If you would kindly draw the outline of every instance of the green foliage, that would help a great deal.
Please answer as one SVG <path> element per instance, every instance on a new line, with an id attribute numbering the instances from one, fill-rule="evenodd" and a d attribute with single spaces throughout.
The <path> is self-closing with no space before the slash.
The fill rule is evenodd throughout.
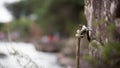
<path id="1" fill-rule="evenodd" d="M 109 60 L 113 58 L 115 56 L 120 56 L 120 44 L 118 43 L 112 42 L 110 42 L 104 46 L 102 50 L 102 55 L 105 59 Z"/>
<path id="2" fill-rule="evenodd" d="M 115 29 L 115 24 L 114 23 L 110 23 L 109 28 L 108 26 L 110 33 L 113 33 Z"/>
<path id="3" fill-rule="evenodd" d="M 98 49 L 99 48 L 97 44 L 98 43 L 92 42 L 91 44 L 93 47 Z"/>
<path id="4" fill-rule="evenodd" d="M 4 28 L 3 26 L 4 31 L 6 31 L 6 33 L 9 29 L 10 32 L 15 31 L 19 31 L 20 32 L 22 36 L 24 36 L 28 34 L 29 34 L 29 27 L 31 23 L 29 20 L 24 17 L 20 17 L 22 18 L 18 20 L 16 20 L 8 24 L 5 24 Z"/>
<path id="5" fill-rule="evenodd" d="M 31 14 L 35 14 L 37 19 L 35 21 L 40 27 L 45 34 L 58 32 L 62 34 L 63 35 L 73 35 L 74 27 L 76 27 L 77 24 L 82 23 L 86 23 L 83 11 L 84 4 L 84 0 L 23 0 L 20 2 L 8 5 L 7 8 L 12 12 L 16 19 L 20 18 L 21 20 L 21 16 L 29 16 Z M 22 21 L 23 22 L 19 21 L 20 22 L 22 23 L 16 23 L 23 26 L 22 27 L 26 28 L 24 29 L 26 30 L 28 26 L 27 22 L 26 24 Z M 20 27 L 18 26 L 16 25 L 16 27 Z"/>
<path id="6" fill-rule="evenodd" d="M 93 57 L 89 55 L 85 55 L 84 57 L 83 55 L 83 58 L 92 63 L 94 63 L 94 61 L 95 61 Z"/>
<path id="7" fill-rule="evenodd" d="M 0 30 L 4 30 L 3 29 L 5 25 L 4 23 L 0 23 Z"/>
<path id="8" fill-rule="evenodd" d="M 93 68 L 107 68 L 105 67 L 112 68 L 120 68 L 120 43 L 114 42 L 110 42 L 102 46 L 102 48 L 100 48 L 100 52 L 101 52 L 99 57 L 95 57 L 91 56 L 87 57 L 87 59 L 91 64 Z M 96 47 L 96 44 L 95 45 Z"/>

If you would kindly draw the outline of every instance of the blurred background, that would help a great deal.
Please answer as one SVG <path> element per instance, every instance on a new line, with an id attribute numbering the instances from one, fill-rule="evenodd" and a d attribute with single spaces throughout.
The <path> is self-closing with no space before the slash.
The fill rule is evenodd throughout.
<path id="1" fill-rule="evenodd" d="M 86 21 L 84 15 L 84 4 L 83 0 L 56 0 L 50 0 L 52 1 L 47 0 L 41 1 L 43 0 L 1 0 L 0 3 L 1 4 L 0 7 L 0 23 L 1 21 L 0 26 L 1 26 L 0 28 L 1 34 L 0 32 L 1 37 L 0 40 L 8 41 L 7 40 L 7 36 L 9 35 L 6 35 L 9 30 L 11 41 L 20 41 L 33 42 L 34 40 L 37 42 L 39 42 L 41 40 L 43 42 L 56 42 L 59 40 L 64 38 L 64 39 L 72 37 L 74 37 L 75 32 L 76 28 L 77 25 L 81 23 L 82 24 L 86 24 Z M 47 39 L 48 37 L 48 40 L 44 40 Z"/>
<path id="2" fill-rule="evenodd" d="M 77 29 L 79 24 L 87 24 L 86 21 L 84 14 L 84 0 L 0 0 L 0 39 L 1 43 L 8 43 L 8 45 L 11 45 L 14 49 L 14 46 L 15 42 L 17 46 L 21 46 L 23 45 L 17 45 L 20 43 L 18 42 L 25 43 L 26 45 L 24 45 L 23 48 L 27 46 L 27 44 L 28 43 L 32 43 L 37 51 L 38 52 L 43 52 L 47 54 L 55 55 L 57 59 L 56 59 L 58 64 L 64 68 L 75 68 L 75 50 L 76 40 L 74 37 L 76 30 Z M 82 51 L 86 54 L 88 49 L 85 49 L 88 46 L 83 46 L 89 43 L 85 41 L 85 44 L 81 47 L 86 50 Z M 80 61 L 83 63 L 83 68 L 88 68 L 84 66 L 88 66 L 88 64 L 83 60 L 84 61 Z M 46 63 L 46 68 L 48 68 L 47 64 Z M 37 67 L 30 67 L 32 68 L 36 68 Z M 83 41 L 86 40 L 87 39 L 83 39 Z M 45 60 L 43 61 L 49 61 L 47 60 L 49 59 Z M 37 68 L 42 68 L 43 67 L 39 67 Z M 10 43 L 10 42 L 14 44 L 10 44 Z M 55 68 L 54 67 L 51 67 L 51 68 Z M 5 65 L 3 65 L 3 66 L 7 66 Z M 58 68 L 59 67 L 55 67 L 56 68 Z M 2 66 L 2 64 L 0 65 L 1 66 Z M 41 55 L 40 53 L 39 55 Z M 12 66 L 11 68 L 13 68 Z M 48 56 L 49 58 L 49 55 Z"/>

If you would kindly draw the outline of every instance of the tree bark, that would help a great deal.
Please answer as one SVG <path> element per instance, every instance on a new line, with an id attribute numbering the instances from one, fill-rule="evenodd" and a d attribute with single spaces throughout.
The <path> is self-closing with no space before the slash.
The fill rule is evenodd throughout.
<path id="1" fill-rule="evenodd" d="M 91 30 L 92 28 L 92 31 L 90 33 L 91 38 L 100 42 L 100 43 L 104 43 L 103 44 L 108 42 L 111 41 L 115 40 L 120 41 L 120 36 L 119 38 L 120 34 L 120 29 L 117 28 L 120 28 L 119 20 L 120 16 L 120 0 L 85 0 L 85 12 L 86 18 L 88 22 L 88 26 Z M 116 37 L 117 36 L 119 37 Z"/>
<path id="2" fill-rule="evenodd" d="M 87 22 L 89 29 L 92 29 L 91 33 L 90 31 L 90 36 L 92 39 L 93 40 L 94 40 L 103 45 L 109 42 L 114 41 L 120 42 L 120 23 L 119 25 L 120 21 L 120 0 L 84 0 L 85 4 L 85 11 L 84 11 L 86 16 Z M 90 46 L 92 49 L 95 50 L 93 47 L 92 48 L 90 43 Z M 99 51 L 97 50 L 96 53 L 98 54 L 100 53 L 97 53 Z"/>

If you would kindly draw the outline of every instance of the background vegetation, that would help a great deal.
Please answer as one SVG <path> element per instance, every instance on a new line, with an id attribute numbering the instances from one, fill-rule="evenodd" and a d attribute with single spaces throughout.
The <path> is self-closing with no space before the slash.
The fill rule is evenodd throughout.
<path id="1" fill-rule="evenodd" d="M 84 5 L 84 1 L 82 0 L 43 0 L 45 1 L 41 0 L 23 0 L 23 1 L 16 3 L 10 4 L 6 4 L 6 6 L 11 12 L 14 16 L 16 22 L 17 21 L 24 19 L 23 18 L 30 21 L 28 22 L 30 23 L 23 22 L 21 21 L 21 24 L 22 28 L 28 28 L 24 25 L 28 25 L 32 22 L 33 22 L 37 25 L 38 25 L 40 30 L 41 30 L 43 34 L 53 34 L 58 32 L 64 37 L 69 36 L 73 36 L 74 34 L 75 27 L 80 23 L 86 23 L 86 21 L 83 13 L 84 13 L 83 9 Z M 16 24 L 15 27 L 17 27 L 16 25 L 19 25 L 20 23 L 16 23 Z M 32 19 L 30 18 L 32 15 Z"/>

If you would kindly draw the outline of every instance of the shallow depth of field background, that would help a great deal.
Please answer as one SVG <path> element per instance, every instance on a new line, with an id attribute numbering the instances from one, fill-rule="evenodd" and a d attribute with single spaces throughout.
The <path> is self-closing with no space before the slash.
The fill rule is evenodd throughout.
<path id="1" fill-rule="evenodd" d="M 3 68 L 17 68 L 21 67 L 25 68 L 29 67 L 34 68 L 38 67 L 39 68 L 50 68 L 49 64 L 50 65 L 51 65 L 51 68 L 71 68 L 75 67 L 75 54 L 76 40 L 74 37 L 76 30 L 77 29 L 79 24 L 86 24 L 86 20 L 84 14 L 84 1 L 82 0 L 0 0 L 0 42 L 1 46 L 0 55 L 1 56 L 3 57 L 0 57 L 0 66 Z M 37 55 L 38 55 L 39 57 L 43 57 L 47 56 L 44 60 L 44 58 L 42 59 L 37 57 L 32 57 Z M 50 59 L 46 59 L 50 57 L 54 59 L 51 61 Z M 49 62 L 53 62 L 56 63 L 52 65 L 53 64 L 47 63 Z M 16 57 L 17 55 L 17 58 L 10 58 L 11 56 Z M 37 52 L 41 54 L 39 54 L 33 55 Z M 14 64 L 9 64 L 13 61 L 14 61 Z M 22 51 L 22 52 L 24 54 L 18 53 Z M 38 58 L 38 60 L 37 60 L 33 58 Z M 27 55 L 29 57 L 24 57 Z M 55 57 L 51 57 L 51 56 L 53 56 Z M 29 49 L 32 48 L 34 49 Z M 6 62 L 8 63 L 7 65 Z M 44 64 L 41 63 L 43 62 Z M 30 65 L 31 62 L 31 67 Z"/>
<path id="2" fill-rule="evenodd" d="M 79 24 L 82 24 L 87 25 L 87 22 L 84 13 L 84 0 L 0 0 L 0 68 L 75 68 L 75 60 L 76 48 L 77 38 L 75 38 L 75 34 L 77 29 L 79 28 Z M 115 43 L 116 42 L 105 44 L 109 46 L 97 46 L 97 44 L 92 45 L 96 50 L 97 51 L 100 47 L 101 49 L 102 59 L 100 58 L 94 58 L 88 55 L 89 53 L 89 47 L 88 45 L 89 43 L 85 36 L 81 41 L 80 54 L 80 67 L 83 68 L 91 68 L 92 65 L 95 68 L 103 65 L 103 67 L 107 67 L 108 66 L 103 63 L 108 63 L 109 66 L 109 64 L 114 67 L 112 68 L 117 67 L 119 60 L 120 54 L 120 50 L 119 41 Z M 110 25 L 110 29 L 114 29 L 114 25 Z M 111 54 L 111 51 L 116 52 Z M 116 60 L 113 59 L 117 57 L 118 59 Z M 96 25 L 99 23 L 95 22 L 97 23 Z"/>

